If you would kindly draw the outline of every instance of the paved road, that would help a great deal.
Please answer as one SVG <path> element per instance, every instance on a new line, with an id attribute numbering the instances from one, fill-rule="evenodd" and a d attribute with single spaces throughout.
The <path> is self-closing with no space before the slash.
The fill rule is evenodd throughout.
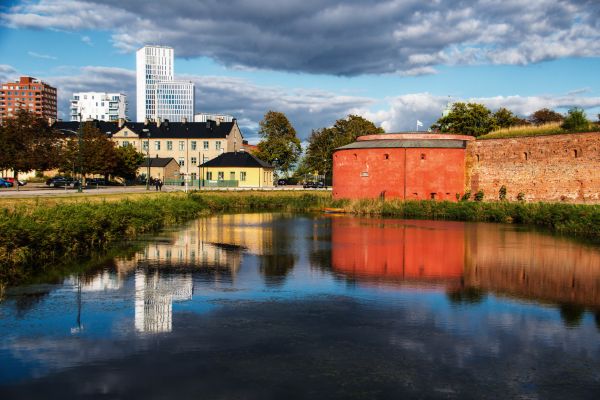
<path id="1" fill-rule="evenodd" d="M 130 193 L 142 193 L 146 192 L 146 186 L 101 186 L 97 188 L 85 188 L 82 194 L 75 189 L 71 188 L 51 188 L 43 184 L 29 184 L 21 188 L 17 192 L 16 188 L 0 189 L 0 198 L 5 197 L 24 197 L 47 196 L 81 196 L 101 194 Z M 331 188 L 321 189 L 303 189 L 302 186 L 281 186 L 270 188 L 210 188 L 210 190 L 227 191 L 249 191 L 253 190 L 270 191 L 300 191 L 305 190 L 310 191 L 321 190 L 331 190 Z M 186 189 L 182 186 L 169 186 L 165 185 L 162 189 L 163 192 L 180 192 Z M 155 188 L 151 187 L 151 192 L 155 192 Z M 197 188 L 189 188 L 192 190 Z"/>

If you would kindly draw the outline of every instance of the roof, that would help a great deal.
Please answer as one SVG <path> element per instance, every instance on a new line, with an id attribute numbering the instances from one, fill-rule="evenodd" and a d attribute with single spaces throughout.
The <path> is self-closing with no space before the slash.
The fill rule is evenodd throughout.
<path id="1" fill-rule="evenodd" d="M 224 153 L 213 159 L 204 163 L 199 167 L 249 167 L 254 168 L 258 167 L 265 168 L 275 168 L 268 163 L 257 158 L 248 152 L 242 151 L 232 152 Z"/>
<path id="2" fill-rule="evenodd" d="M 177 163 L 177 162 L 174 158 L 170 157 L 151 157 L 150 160 L 150 167 L 165 167 L 172 161 Z M 148 167 L 148 158 L 145 158 L 140 167 Z"/>
<path id="3" fill-rule="evenodd" d="M 446 140 L 408 139 L 387 139 L 383 140 L 371 140 L 359 141 L 340 147 L 334 150 L 358 149 L 369 148 L 458 148 L 462 149 L 466 148 L 466 141 L 462 140 Z"/>
<path id="4" fill-rule="evenodd" d="M 237 124 L 236 120 L 229 122 L 222 122 L 218 125 L 215 121 L 201 122 L 162 122 L 158 127 L 156 123 L 132 122 L 126 122 L 120 129 L 117 122 L 101 121 L 94 120 L 85 123 L 91 123 L 96 125 L 101 132 L 108 134 L 116 134 L 125 127 L 136 133 L 141 138 L 158 138 L 196 138 L 201 139 L 205 138 L 210 139 L 226 138 Z M 75 121 L 58 121 L 52 126 L 56 129 L 66 132 L 74 133 L 78 131 L 79 126 L 79 122 Z"/>

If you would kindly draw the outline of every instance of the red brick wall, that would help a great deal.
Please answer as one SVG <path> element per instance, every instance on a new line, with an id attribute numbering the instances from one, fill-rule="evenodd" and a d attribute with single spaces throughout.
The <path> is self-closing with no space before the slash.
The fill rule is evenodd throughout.
<path id="1" fill-rule="evenodd" d="M 431 199 L 434 193 L 436 199 L 455 200 L 456 193 L 463 193 L 465 184 L 465 149 L 448 148 L 369 148 L 340 150 L 334 153 L 333 166 L 333 198 L 346 198 L 350 199 L 369 198 L 377 198 L 383 195 L 387 199 L 393 198 L 408 199 Z"/>
<path id="2" fill-rule="evenodd" d="M 503 185 L 507 186 L 507 199 L 514 200 L 519 192 L 524 193 L 526 200 L 535 201 L 600 202 L 600 133 L 582 133 L 561 135 L 506 139 L 481 140 L 469 142 L 467 150 L 466 188 L 474 193 L 482 189 L 487 200 L 498 199 L 499 188 Z"/>

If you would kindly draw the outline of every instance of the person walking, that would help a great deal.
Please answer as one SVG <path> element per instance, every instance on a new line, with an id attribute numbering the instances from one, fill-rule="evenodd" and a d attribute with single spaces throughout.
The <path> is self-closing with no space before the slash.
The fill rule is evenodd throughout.
<path id="1" fill-rule="evenodd" d="M 155 191 L 159 191 L 160 182 L 160 178 L 159 180 L 158 178 L 154 180 L 155 190 Z"/>
<path id="2" fill-rule="evenodd" d="M 162 191 L 163 181 L 159 179 L 158 183 L 159 185 L 159 190 Z"/>

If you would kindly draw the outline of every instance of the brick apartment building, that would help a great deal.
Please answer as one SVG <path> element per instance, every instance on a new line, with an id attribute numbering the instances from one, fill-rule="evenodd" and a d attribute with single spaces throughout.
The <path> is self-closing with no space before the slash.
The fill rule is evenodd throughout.
<path id="1" fill-rule="evenodd" d="M 25 109 L 36 114 L 36 116 L 47 119 L 57 119 L 57 89 L 35 78 L 24 76 L 13 82 L 5 82 L 0 85 L 0 122 L 15 115 L 16 111 L 20 109 Z"/>

